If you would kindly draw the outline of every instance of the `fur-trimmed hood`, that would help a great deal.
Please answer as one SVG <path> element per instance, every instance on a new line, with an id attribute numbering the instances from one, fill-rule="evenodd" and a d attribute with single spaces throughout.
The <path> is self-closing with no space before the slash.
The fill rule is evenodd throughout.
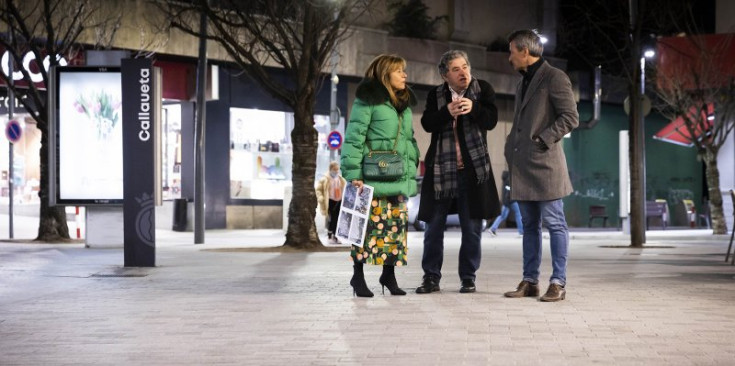
<path id="1" fill-rule="evenodd" d="M 372 79 L 363 79 L 358 86 L 356 92 L 356 97 L 371 105 L 381 104 L 389 100 L 390 98 L 388 91 L 383 84 L 371 78 Z M 409 93 L 409 106 L 413 106 L 417 104 L 417 99 L 411 88 L 407 86 L 407 89 Z"/>

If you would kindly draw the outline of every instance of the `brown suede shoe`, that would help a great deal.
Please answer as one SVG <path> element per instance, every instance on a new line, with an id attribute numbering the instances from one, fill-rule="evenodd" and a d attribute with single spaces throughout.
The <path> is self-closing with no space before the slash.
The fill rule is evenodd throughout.
<path id="1" fill-rule="evenodd" d="M 549 287 L 545 295 L 540 298 L 540 301 L 549 302 L 554 302 L 564 300 L 566 292 L 565 288 L 558 284 L 552 283 Z"/>
<path id="2" fill-rule="evenodd" d="M 525 280 L 520 282 L 515 291 L 506 292 L 503 296 L 511 298 L 532 297 L 535 297 L 539 295 L 539 287 L 537 284 L 533 284 Z"/>

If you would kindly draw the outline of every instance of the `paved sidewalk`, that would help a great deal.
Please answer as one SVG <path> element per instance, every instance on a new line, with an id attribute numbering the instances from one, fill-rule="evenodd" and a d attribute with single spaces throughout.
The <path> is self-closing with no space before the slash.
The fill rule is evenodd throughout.
<path id="1" fill-rule="evenodd" d="M 614 248 L 627 245 L 627 238 L 618 232 L 574 232 L 570 252 L 567 301 L 543 304 L 535 299 L 505 299 L 501 293 L 513 289 L 521 277 L 521 242 L 510 229 L 495 237 L 483 236 L 483 259 L 475 294 L 460 294 L 457 268 L 459 232 L 447 231 L 442 292 L 419 296 L 412 291 L 421 281 L 422 233 L 409 232 L 409 267 L 396 269 L 399 283 L 410 292 L 406 297 L 382 295 L 377 281 L 381 268 L 368 266 L 366 276 L 375 298 L 354 298 L 348 283 L 352 271 L 347 252 L 319 253 L 242 252 L 235 248 L 279 245 L 284 238 L 279 230 L 207 232 L 207 244 L 193 245 L 192 233 L 159 232 L 156 268 L 122 268 L 123 253 L 121 248 L 84 248 L 82 244 L 26 244 L 0 243 L 0 365 L 211 365 L 388 365 L 731 365 L 735 359 L 735 267 L 723 263 L 729 238 L 702 231 L 649 232 L 647 249 Z M 550 274 L 549 251 L 545 247 L 542 277 Z"/>

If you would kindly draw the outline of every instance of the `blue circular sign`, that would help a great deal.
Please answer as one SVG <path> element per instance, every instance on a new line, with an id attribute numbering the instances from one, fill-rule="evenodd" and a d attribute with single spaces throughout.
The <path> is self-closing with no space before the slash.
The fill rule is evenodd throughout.
<path id="1" fill-rule="evenodd" d="M 15 120 L 11 120 L 6 124 L 5 133 L 7 138 L 11 143 L 15 143 L 19 141 L 21 137 L 22 133 L 22 128 L 19 122 Z"/>
<path id="2" fill-rule="evenodd" d="M 329 144 L 330 149 L 335 150 L 340 148 L 342 144 L 342 135 L 337 131 L 333 131 L 331 132 L 330 132 L 327 138 L 328 146 Z"/>

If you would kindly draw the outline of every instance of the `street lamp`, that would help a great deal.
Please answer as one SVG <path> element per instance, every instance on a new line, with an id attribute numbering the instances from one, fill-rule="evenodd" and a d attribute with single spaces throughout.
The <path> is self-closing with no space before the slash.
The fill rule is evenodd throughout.
<path id="1" fill-rule="evenodd" d="M 643 52 L 643 56 L 640 60 L 641 75 L 640 84 L 640 88 L 641 96 L 642 100 L 645 99 L 645 65 L 646 59 L 652 59 L 655 55 L 655 51 L 652 49 L 645 49 Z"/>
<path id="2" fill-rule="evenodd" d="M 642 211 L 645 216 L 646 186 L 645 139 L 645 116 L 650 112 L 651 106 L 650 100 L 645 94 L 645 63 L 647 58 L 649 59 L 655 57 L 655 52 L 651 49 L 646 49 L 642 52 L 643 56 L 640 59 L 640 89 L 639 112 L 638 117 L 639 119 L 637 135 L 639 136 L 637 143 L 640 157 L 639 167 L 640 171 L 640 182 L 639 187 L 641 188 L 640 195 L 643 207 Z M 643 242 L 645 242 L 645 229 L 643 232 Z M 644 222 L 646 220 L 644 215 Z"/>
<path id="3" fill-rule="evenodd" d="M 637 186 L 640 192 L 640 203 L 633 203 L 629 201 L 630 197 L 631 187 L 629 186 L 623 191 L 622 184 L 623 181 L 628 181 L 628 186 L 630 183 L 627 178 L 631 174 L 628 163 L 621 165 L 621 200 L 625 199 L 625 203 L 621 201 L 621 215 L 627 215 L 628 210 L 632 211 L 635 207 L 641 209 L 641 213 L 645 216 L 646 186 L 645 142 L 645 128 L 644 124 L 645 116 L 649 114 L 651 109 L 651 101 L 645 94 L 645 66 L 646 60 L 655 57 L 655 50 L 647 48 L 642 50 L 639 62 L 640 72 L 640 78 L 638 87 L 639 97 L 639 114 L 633 116 L 633 118 L 637 118 L 638 122 L 635 131 L 629 131 L 638 137 L 635 146 L 638 151 L 639 158 L 636 158 L 636 155 L 628 156 L 628 148 L 621 149 L 621 163 L 622 161 L 622 156 L 626 156 L 625 160 L 631 159 L 641 159 L 634 161 L 639 170 L 639 182 Z M 633 100 L 632 95 L 624 101 L 624 109 L 627 114 L 634 113 L 632 105 Z M 624 220 L 622 224 L 623 232 L 627 233 L 631 233 L 631 228 L 626 216 L 621 216 Z M 645 230 L 642 231 L 642 242 L 645 242 Z M 629 140 L 627 133 L 625 136 L 625 146 Z M 630 208 L 626 205 L 630 203 Z M 620 142 L 622 147 L 623 141 Z"/>

